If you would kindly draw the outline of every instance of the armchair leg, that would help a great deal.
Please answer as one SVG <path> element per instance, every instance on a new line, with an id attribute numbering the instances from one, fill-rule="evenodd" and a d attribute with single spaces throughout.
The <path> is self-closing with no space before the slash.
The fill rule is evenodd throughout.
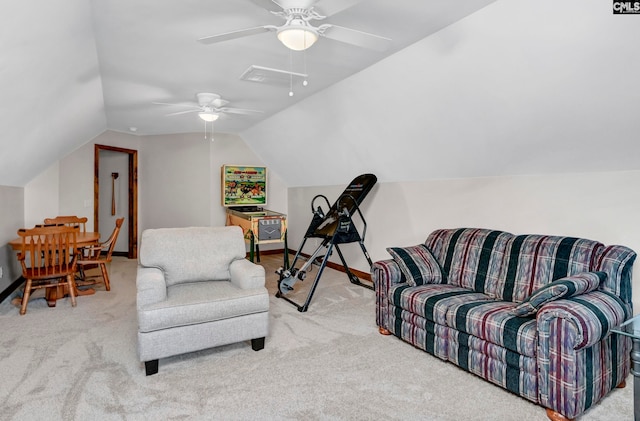
<path id="1" fill-rule="evenodd" d="M 265 344 L 265 337 L 261 337 L 263 338 L 259 338 L 253 339 L 251 340 L 252 348 L 254 351 L 258 351 L 263 349 Z"/>
<path id="2" fill-rule="evenodd" d="M 157 374 L 158 370 L 158 365 L 159 359 L 149 361 L 145 361 L 145 368 L 146 374 L 147 376 Z"/>

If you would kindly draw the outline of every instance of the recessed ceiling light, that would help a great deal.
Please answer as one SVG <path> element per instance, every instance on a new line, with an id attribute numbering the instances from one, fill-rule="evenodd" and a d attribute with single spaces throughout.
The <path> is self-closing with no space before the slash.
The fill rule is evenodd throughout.
<path id="1" fill-rule="evenodd" d="M 137 127 L 132 127 L 134 126 L 130 127 L 129 126 L 129 130 L 132 132 L 136 132 L 137 131 Z"/>

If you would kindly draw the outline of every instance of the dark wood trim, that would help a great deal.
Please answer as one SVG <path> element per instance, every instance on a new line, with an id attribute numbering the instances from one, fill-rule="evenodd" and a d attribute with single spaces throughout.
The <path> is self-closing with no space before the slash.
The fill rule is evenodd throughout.
<path id="1" fill-rule="evenodd" d="M 137 239 L 138 225 L 137 221 L 138 209 L 138 159 L 137 157 L 138 151 L 124 148 L 96 144 L 94 151 L 94 226 L 97 230 L 99 226 L 99 155 L 101 150 L 105 150 L 124 153 L 128 154 L 129 175 L 128 184 L 129 195 L 128 202 L 128 253 L 127 257 L 131 259 L 136 259 L 138 254 L 137 245 Z"/>
<path id="2" fill-rule="evenodd" d="M 372 282 L 371 273 L 358 270 L 357 269 L 349 268 L 352 273 L 356 276 L 362 280 Z M 342 264 L 332 262 L 328 261 L 326 266 L 344 273 L 346 272 Z M 284 254 L 284 249 L 277 249 L 273 250 L 260 251 L 260 255 L 280 254 Z M 289 255 L 291 261 L 295 255 L 296 251 L 289 249 Z M 302 256 L 309 259 L 310 255 L 305 253 L 301 253 L 301 257 Z"/>
<path id="3" fill-rule="evenodd" d="M 2 302 L 12 294 L 15 290 L 19 288 L 21 284 L 25 282 L 25 280 L 21 275 L 19 278 L 10 284 L 7 288 L 0 292 L 0 302 Z"/>

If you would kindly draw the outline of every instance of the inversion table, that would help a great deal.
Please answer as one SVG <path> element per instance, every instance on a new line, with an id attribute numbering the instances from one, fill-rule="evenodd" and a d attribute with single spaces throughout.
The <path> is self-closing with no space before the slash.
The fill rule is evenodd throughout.
<path id="1" fill-rule="evenodd" d="M 311 208 L 313 215 L 311 222 L 296 253 L 290 268 L 281 267 L 275 272 L 279 275 L 277 297 L 282 298 L 296 306 L 300 312 L 305 312 L 308 308 L 323 271 L 334 248 L 337 252 L 347 275 L 351 283 L 372 289 L 370 285 L 362 283 L 358 277 L 352 273 L 347 264 L 339 245 L 354 242 L 358 242 L 362 251 L 370 266 L 372 262 L 364 244 L 367 225 L 359 206 L 376 183 L 377 177 L 372 174 L 364 174 L 355 178 L 348 186 L 331 207 L 325 195 L 317 195 L 312 199 Z M 305 279 L 308 271 L 314 263 L 320 265 L 305 302 L 301 306 L 285 295 L 293 290 L 294 283 Z M 308 257 L 303 256 L 302 251 L 309 238 L 321 238 L 321 244 Z M 352 218 L 356 213 L 359 218 L 363 227 L 361 236 Z M 321 206 L 315 206 L 316 199 L 323 199 L 328 209 L 326 215 Z M 299 260 L 307 260 L 300 268 L 295 268 Z M 321 255 L 324 249 L 325 253 Z"/>

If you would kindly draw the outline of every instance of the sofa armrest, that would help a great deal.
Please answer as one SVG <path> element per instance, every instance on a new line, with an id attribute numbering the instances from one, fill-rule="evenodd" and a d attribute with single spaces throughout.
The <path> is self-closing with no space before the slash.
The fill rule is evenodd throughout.
<path id="1" fill-rule="evenodd" d="M 621 298 L 606 292 L 594 291 L 567 299 L 553 301 L 542 306 L 537 314 L 538 338 L 537 358 L 540 404 L 561 414 L 570 419 L 576 418 L 624 380 L 629 372 L 629 363 L 631 344 L 630 338 L 622 335 L 610 334 L 612 328 L 618 325 L 631 316 Z"/>
<path id="2" fill-rule="evenodd" d="M 624 304 L 620 298 L 612 294 L 600 291 L 594 291 L 567 299 L 556 300 L 543 305 L 538 312 L 537 318 L 540 343 L 549 341 L 556 342 L 556 338 L 549 337 L 553 324 L 560 322 L 566 325 L 562 344 L 576 350 L 592 346 L 602 340 L 610 333 L 612 328 L 620 324 L 631 316 L 628 311 L 628 307 Z"/>
<path id="3" fill-rule="evenodd" d="M 230 278 L 231 283 L 242 289 L 251 289 L 263 287 L 265 286 L 265 271 L 263 266 L 255 264 L 245 259 L 239 259 L 231 262 L 229 266 Z"/>
<path id="4" fill-rule="evenodd" d="M 388 259 L 375 262 L 374 263 L 371 269 L 372 275 L 372 280 L 378 291 L 378 286 L 387 291 L 392 285 L 406 282 L 406 280 L 400 269 L 399 265 L 392 259 Z"/>
<path id="5" fill-rule="evenodd" d="M 406 282 L 398 264 L 393 259 L 389 259 L 375 262 L 371 268 L 372 278 L 376 295 L 376 324 L 380 327 L 390 330 L 387 321 L 389 320 L 388 313 L 389 309 L 388 300 L 388 293 L 391 286 L 397 284 Z"/>
<path id="6" fill-rule="evenodd" d="M 167 297 L 167 288 L 163 271 L 157 268 L 151 267 L 138 266 L 136 281 L 137 293 L 136 301 L 138 310 L 142 309 L 150 305 L 165 301 Z"/>

